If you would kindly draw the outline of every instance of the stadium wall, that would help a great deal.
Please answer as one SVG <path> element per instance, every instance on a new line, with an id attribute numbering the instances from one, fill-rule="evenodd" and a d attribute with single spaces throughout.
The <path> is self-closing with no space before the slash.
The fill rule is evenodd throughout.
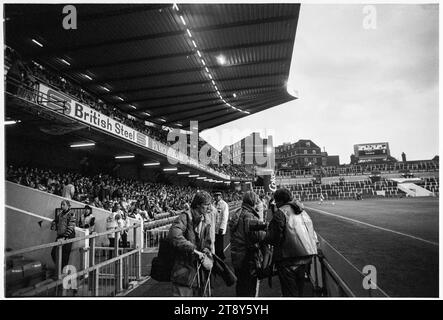
<path id="1" fill-rule="evenodd" d="M 17 250 L 39 245 L 50 243 L 55 241 L 55 232 L 50 229 L 52 219 L 36 215 L 29 214 L 8 208 L 6 208 L 5 213 L 6 222 L 5 249 Z M 51 257 L 51 252 L 52 248 L 37 250 L 23 255 L 24 259 L 39 261 L 44 264 L 49 268 L 56 268 Z M 83 269 L 82 262 L 88 259 L 86 254 L 80 252 L 80 248 L 88 247 L 88 242 L 77 242 L 73 244 L 69 263 L 79 270 Z M 81 237 L 86 236 L 88 232 L 80 228 L 76 228 L 76 236 Z"/>
<path id="2" fill-rule="evenodd" d="M 6 193 L 6 204 L 13 207 L 26 211 L 35 215 L 30 215 L 20 214 L 10 209 L 6 210 L 6 226 L 7 234 L 5 247 L 14 250 L 52 242 L 55 240 L 55 232 L 50 230 L 50 225 L 55 216 L 55 209 L 60 207 L 61 201 L 66 199 L 62 197 L 6 181 L 5 189 Z M 106 222 L 109 212 L 105 210 L 91 206 L 93 214 L 96 218 L 96 226 L 95 231 L 98 233 L 106 231 Z M 105 236 L 96 239 L 96 246 L 108 246 L 108 240 Z M 86 205 L 76 201 L 70 200 L 71 208 L 82 208 Z M 143 235 L 141 231 L 137 235 L 137 245 L 142 248 L 143 242 Z M 86 236 L 84 230 L 76 228 L 76 237 Z M 128 239 L 132 244 L 134 240 L 133 230 L 129 230 Z M 138 221 L 129 217 L 130 224 L 136 223 Z M 40 228 L 38 221 L 43 221 Z M 83 246 L 89 246 L 86 242 Z"/>

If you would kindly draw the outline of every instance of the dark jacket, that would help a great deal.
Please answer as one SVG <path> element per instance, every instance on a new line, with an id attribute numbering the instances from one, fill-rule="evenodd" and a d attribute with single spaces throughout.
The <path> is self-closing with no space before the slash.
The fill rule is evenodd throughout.
<path id="1" fill-rule="evenodd" d="M 258 213 L 254 210 L 252 206 L 247 204 L 243 204 L 241 212 L 239 217 L 237 226 L 235 230 L 231 235 L 231 255 L 232 263 L 235 269 L 239 269 L 243 268 L 246 262 L 245 260 L 251 260 L 253 257 L 252 253 L 254 252 L 254 245 L 264 239 L 265 233 L 264 231 L 259 231 L 249 232 L 249 224 L 253 221 L 259 221 L 259 217 Z"/>
<path id="2" fill-rule="evenodd" d="M 61 212 L 57 215 L 55 220 L 54 220 L 56 228 L 57 234 L 57 238 L 75 238 L 75 233 L 76 221 L 74 213 L 69 209 L 69 210 L 65 212 Z"/>
<path id="3" fill-rule="evenodd" d="M 283 258 L 282 253 L 282 244 L 284 239 L 286 226 L 286 217 L 284 213 L 279 209 L 273 213 L 272 219 L 269 224 L 265 239 L 265 243 L 268 243 L 274 246 L 273 259 L 276 263 L 287 265 L 302 264 L 309 262 L 311 257 L 309 256 L 293 258 Z M 290 206 L 295 214 L 300 214 L 303 209 L 294 201 L 286 204 Z"/>
<path id="4" fill-rule="evenodd" d="M 211 251 L 210 225 L 208 217 L 204 216 L 199 224 L 195 225 L 194 224 L 191 212 L 187 212 L 183 213 L 175 220 L 170 229 L 168 236 L 175 250 L 175 260 L 171 276 L 171 282 L 182 286 L 197 287 L 197 280 L 193 281 L 196 274 L 198 260 L 194 253 L 194 250 L 202 251 L 206 248 Z M 200 227 L 200 233 L 196 232 L 196 227 Z"/>

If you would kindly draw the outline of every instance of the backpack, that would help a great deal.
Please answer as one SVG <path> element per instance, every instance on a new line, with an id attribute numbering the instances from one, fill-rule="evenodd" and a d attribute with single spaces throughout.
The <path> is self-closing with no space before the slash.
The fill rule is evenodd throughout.
<path id="1" fill-rule="evenodd" d="M 267 278 L 272 278 L 276 273 L 275 265 L 273 261 L 273 246 L 269 245 L 263 245 L 257 245 L 254 252 L 255 274 L 259 280 Z"/>
<path id="2" fill-rule="evenodd" d="M 286 220 L 284 235 L 282 246 L 282 254 L 283 258 L 289 258 L 313 255 L 317 255 L 317 238 L 314 230 L 312 221 L 307 213 L 300 208 L 298 213 L 291 204 L 280 207 L 280 210 L 285 214 Z"/>
<path id="3" fill-rule="evenodd" d="M 150 276 L 155 280 L 161 282 L 170 282 L 171 275 L 175 260 L 175 257 L 177 253 L 169 238 L 167 237 L 159 240 L 159 250 L 157 256 L 153 258 L 151 268 L 151 272 Z M 187 219 L 189 219 L 188 215 L 186 213 Z"/>

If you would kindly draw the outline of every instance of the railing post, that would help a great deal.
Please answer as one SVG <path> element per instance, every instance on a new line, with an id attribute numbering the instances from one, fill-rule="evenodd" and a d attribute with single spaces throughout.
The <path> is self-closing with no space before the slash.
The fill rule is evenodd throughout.
<path id="1" fill-rule="evenodd" d="M 90 238 L 89 241 L 90 250 L 89 253 L 89 267 L 93 267 L 95 264 L 95 238 Z M 96 294 L 95 278 L 98 278 L 98 270 L 93 270 L 95 271 L 90 272 L 90 276 L 89 283 L 91 287 L 90 288 L 92 292 L 92 295 L 95 296 Z"/>
<path id="2" fill-rule="evenodd" d="M 122 272 L 121 263 L 121 259 L 120 259 L 115 262 L 115 272 L 114 276 L 115 284 L 115 294 L 116 294 L 121 291 L 121 270 Z M 118 257 L 119 255 L 119 247 L 120 233 L 118 230 L 115 234 L 114 253 L 114 257 Z"/>
<path id="3" fill-rule="evenodd" d="M 94 277 L 93 292 L 93 296 L 99 296 L 99 269 L 96 269 L 94 272 L 95 276 Z"/>
<path id="4" fill-rule="evenodd" d="M 58 245 L 57 247 L 56 254 L 56 261 L 57 279 L 61 280 L 62 270 L 62 245 Z"/>
<path id="5" fill-rule="evenodd" d="M 140 248 L 138 252 L 136 255 L 136 274 L 137 280 L 141 279 L 141 257 L 142 253 Z"/>
<path id="6" fill-rule="evenodd" d="M 117 257 L 119 254 L 119 244 L 120 236 L 119 238 L 120 233 L 117 231 L 116 233 L 115 231 L 115 235 L 114 240 L 115 238 L 114 247 L 114 257 Z"/>
<path id="7" fill-rule="evenodd" d="M 137 231 L 138 227 L 136 225 L 133 229 L 133 248 L 137 248 L 138 247 L 137 244 L 138 242 L 137 239 L 138 241 L 137 236 L 138 232 Z"/>
<path id="8" fill-rule="evenodd" d="M 123 275 L 123 260 L 121 257 L 120 259 L 116 261 L 116 270 L 115 274 L 116 278 L 115 286 L 116 294 L 122 291 Z"/>
<path id="9" fill-rule="evenodd" d="M 325 272 L 325 268 L 323 262 L 323 258 L 319 257 L 319 261 L 321 273 L 322 283 L 323 289 L 322 287 L 322 292 L 324 296 L 328 296 L 328 291 L 326 282 L 327 280 Z"/>

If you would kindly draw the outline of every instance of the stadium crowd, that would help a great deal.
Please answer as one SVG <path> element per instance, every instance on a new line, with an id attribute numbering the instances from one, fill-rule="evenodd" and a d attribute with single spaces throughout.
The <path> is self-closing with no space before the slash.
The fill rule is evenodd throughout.
<path id="1" fill-rule="evenodd" d="M 17 168 L 9 166 L 6 173 L 6 180 L 67 198 L 110 211 L 117 209 L 121 210 L 130 217 L 134 217 L 139 214 L 147 221 L 155 219 L 156 215 L 166 212 L 174 213 L 185 209 L 187 204 L 191 202 L 193 195 L 199 190 L 189 186 L 179 186 L 125 179 L 102 174 L 87 176 L 70 172 L 56 172 L 51 170 L 23 167 Z M 223 197 L 227 202 L 240 200 L 241 196 L 236 192 L 229 192 L 223 191 Z"/>

